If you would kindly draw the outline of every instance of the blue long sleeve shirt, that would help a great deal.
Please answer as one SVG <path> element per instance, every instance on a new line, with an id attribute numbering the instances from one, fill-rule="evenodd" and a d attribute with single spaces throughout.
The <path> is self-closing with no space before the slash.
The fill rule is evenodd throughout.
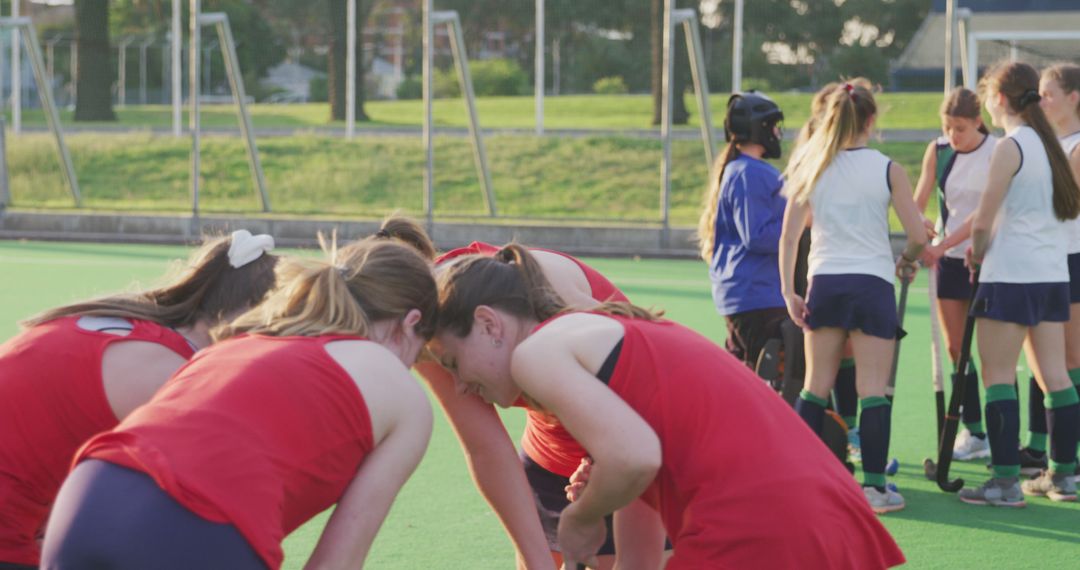
<path id="1" fill-rule="evenodd" d="M 778 249 L 786 200 L 780 193 L 782 181 L 780 172 L 770 164 L 743 154 L 729 163 L 724 170 L 718 204 L 710 272 L 714 302 L 720 314 L 726 316 L 753 310 L 785 306 L 781 293 L 778 263 Z"/>

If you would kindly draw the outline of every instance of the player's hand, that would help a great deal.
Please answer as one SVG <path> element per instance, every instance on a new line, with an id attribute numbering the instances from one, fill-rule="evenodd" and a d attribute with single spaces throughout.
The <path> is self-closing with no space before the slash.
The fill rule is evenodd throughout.
<path id="1" fill-rule="evenodd" d="M 557 533 L 557 538 L 564 562 L 563 570 L 577 570 L 581 564 L 593 569 L 598 567 L 597 553 L 607 537 L 607 527 L 603 517 L 593 520 L 580 520 L 576 515 L 575 504 L 571 504 L 560 515 Z"/>
<path id="2" fill-rule="evenodd" d="M 944 250 L 941 246 L 929 245 L 923 249 L 923 251 L 920 256 L 920 260 L 923 266 L 929 268 L 933 268 L 937 265 L 944 254 Z"/>
<path id="3" fill-rule="evenodd" d="M 804 299 L 800 296 L 794 294 L 784 296 L 785 303 L 790 318 L 796 325 L 803 329 L 807 329 L 806 319 L 809 315 Z"/>
<path id="4" fill-rule="evenodd" d="M 974 251 L 973 246 L 969 246 L 965 252 L 965 266 L 969 269 L 971 282 L 974 284 L 975 274 L 980 270 L 983 259 L 981 256 L 977 257 Z"/>
<path id="5" fill-rule="evenodd" d="M 570 502 L 576 501 L 582 494 L 588 482 L 592 466 L 592 459 L 587 456 L 582 458 L 581 462 L 569 479 L 571 483 L 564 488 L 567 498 Z"/>
<path id="6" fill-rule="evenodd" d="M 922 219 L 928 240 L 935 238 L 937 235 L 936 224 L 932 221 L 924 217 Z"/>
<path id="7" fill-rule="evenodd" d="M 902 254 L 897 260 L 896 265 L 896 276 L 903 281 L 909 281 L 913 280 L 918 271 L 918 265 L 917 261 L 911 261 L 904 258 Z"/>

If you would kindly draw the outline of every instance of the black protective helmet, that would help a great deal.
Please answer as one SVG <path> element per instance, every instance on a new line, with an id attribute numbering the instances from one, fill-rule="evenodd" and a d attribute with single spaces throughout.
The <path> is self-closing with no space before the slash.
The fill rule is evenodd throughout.
<path id="1" fill-rule="evenodd" d="M 764 158 L 779 158 L 781 154 L 780 138 L 774 132 L 774 126 L 783 120 L 783 113 L 773 100 L 763 94 L 752 91 L 732 94 L 727 105 L 727 113 L 724 121 L 725 141 L 730 142 L 750 142 L 762 145 L 765 149 Z"/>

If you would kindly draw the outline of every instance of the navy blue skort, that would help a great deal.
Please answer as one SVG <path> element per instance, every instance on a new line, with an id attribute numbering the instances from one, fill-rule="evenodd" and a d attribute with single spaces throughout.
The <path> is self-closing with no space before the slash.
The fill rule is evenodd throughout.
<path id="1" fill-rule="evenodd" d="M 980 283 L 969 314 L 976 317 L 1014 323 L 1030 327 L 1046 321 L 1053 322 L 1067 322 L 1070 317 L 1070 283 Z"/>
<path id="2" fill-rule="evenodd" d="M 964 259 L 942 257 L 939 261 L 936 272 L 937 278 L 937 291 L 938 299 L 945 299 L 967 301 L 971 300 L 972 287 L 969 269 L 964 264 Z"/>
<path id="3" fill-rule="evenodd" d="M 848 331 L 859 330 L 869 335 L 891 340 L 897 338 L 898 324 L 894 284 L 878 277 L 864 274 L 834 274 L 830 275 L 816 275 L 811 278 L 807 298 L 808 319 L 807 323 L 812 330 L 820 328 L 840 328 Z"/>

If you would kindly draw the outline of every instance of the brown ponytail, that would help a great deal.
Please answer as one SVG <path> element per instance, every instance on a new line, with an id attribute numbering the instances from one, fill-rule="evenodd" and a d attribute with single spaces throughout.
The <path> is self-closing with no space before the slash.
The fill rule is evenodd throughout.
<path id="1" fill-rule="evenodd" d="M 177 277 L 168 285 L 147 291 L 109 296 L 51 309 L 23 321 L 21 325 L 28 328 L 62 317 L 76 315 L 126 318 L 144 320 L 175 328 L 189 326 L 203 318 L 215 325 L 237 311 L 244 311 L 258 304 L 275 285 L 275 268 L 279 257 L 266 252 L 256 259 L 238 268 L 230 266 L 228 254 L 232 241 L 230 237 L 205 238 L 203 245 L 193 253 Z"/>
<path id="2" fill-rule="evenodd" d="M 379 230 L 373 237 L 383 239 L 397 239 L 415 248 L 422 256 L 430 261 L 435 260 L 437 253 L 436 248 L 422 225 L 410 218 L 392 215 L 383 220 Z"/>
<path id="3" fill-rule="evenodd" d="M 296 258 L 282 264 L 279 274 L 280 287 L 262 304 L 215 332 L 215 338 L 222 339 L 244 333 L 278 336 L 317 336 L 329 334 L 369 336 L 372 324 L 384 319 L 402 319 L 412 308 L 421 311 L 421 320 L 416 326 L 416 333 L 427 340 L 433 336 L 437 319 L 437 294 L 430 264 L 411 246 L 391 240 L 367 238 L 338 250 L 333 244 L 324 247 L 331 258 L 327 261 Z"/>
<path id="4" fill-rule="evenodd" d="M 530 319 L 542 322 L 559 314 L 573 310 L 552 288 L 541 267 L 525 246 L 511 242 L 492 256 L 474 255 L 464 256 L 439 274 L 439 318 L 437 327 L 438 331 L 448 331 L 458 337 L 466 337 L 471 333 L 476 308 L 482 305 L 498 309 L 520 319 Z M 626 303 L 606 303 L 588 310 L 619 316 L 654 320 L 657 316 L 645 309 Z"/>
<path id="5" fill-rule="evenodd" d="M 1022 62 L 1003 62 L 993 67 L 983 79 L 983 86 L 989 96 L 999 92 L 1005 96 L 1010 109 L 1014 112 L 1037 133 L 1049 158 L 1053 181 L 1053 207 L 1057 218 L 1062 221 L 1076 218 L 1080 213 L 1080 190 L 1074 177 L 1068 160 L 1052 127 L 1039 104 L 1039 73 L 1031 66 Z"/>

